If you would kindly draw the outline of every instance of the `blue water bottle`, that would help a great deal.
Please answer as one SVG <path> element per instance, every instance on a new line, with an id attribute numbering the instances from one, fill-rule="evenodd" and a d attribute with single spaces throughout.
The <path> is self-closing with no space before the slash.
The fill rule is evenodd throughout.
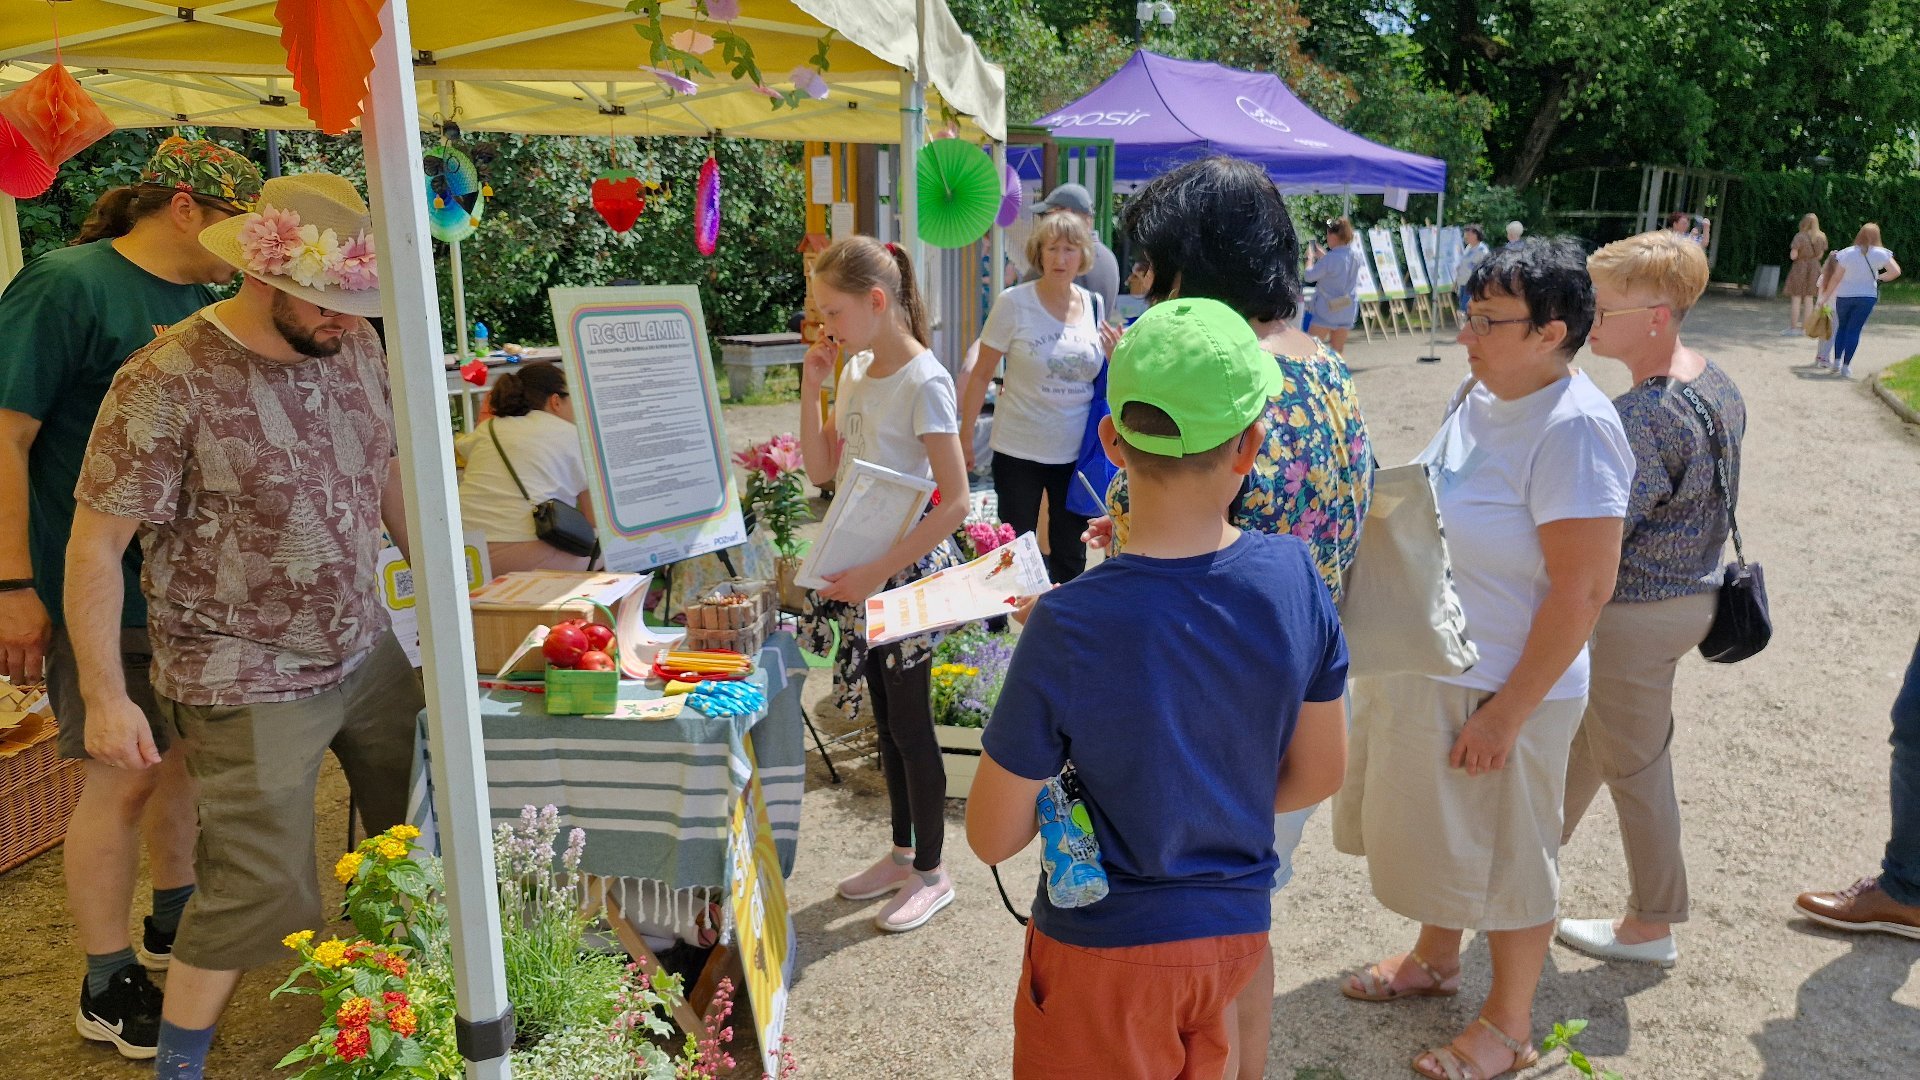
<path id="1" fill-rule="evenodd" d="M 484 322 L 476 322 L 473 327 L 473 342 L 476 353 L 480 356 L 484 357 L 490 354 L 490 331 Z"/>
<path id="2" fill-rule="evenodd" d="M 1109 882 L 1100 861 L 1100 853 L 1077 774 L 1070 762 L 1060 776 L 1049 780 L 1038 796 L 1036 805 L 1048 897 L 1054 908 L 1082 908 L 1105 898 L 1109 891 Z"/>

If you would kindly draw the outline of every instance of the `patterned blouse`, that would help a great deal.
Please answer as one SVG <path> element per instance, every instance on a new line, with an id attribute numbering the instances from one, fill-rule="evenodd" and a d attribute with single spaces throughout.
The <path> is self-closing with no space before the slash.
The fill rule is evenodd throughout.
<path id="1" fill-rule="evenodd" d="M 1673 379 L 1657 377 L 1642 382 L 1613 400 L 1637 462 L 1625 527 L 1622 556 L 1613 601 L 1631 603 L 1664 600 L 1712 591 L 1720 585 L 1723 551 L 1730 530 L 1727 515 L 1714 479 L 1713 459 L 1705 429 Z M 1730 446 L 1729 475 L 1736 505 L 1739 491 L 1740 444 L 1747 424 L 1743 398 L 1729 377 L 1710 361 L 1703 372 L 1690 384 L 1720 419 Z"/>
<path id="2" fill-rule="evenodd" d="M 1282 391 L 1270 400 L 1262 419 L 1268 428 L 1264 444 L 1229 515 L 1233 525 L 1245 530 L 1276 534 L 1289 533 L 1307 540 L 1323 577 L 1336 601 L 1341 597 L 1343 575 L 1355 556 L 1361 525 L 1370 501 L 1374 454 L 1347 364 L 1326 343 L 1318 343 L 1314 356 L 1274 356 L 1286 376 Z M 1114 522 L 1114 553 L 1127 543 L 1129 506 L 1126 473 L 1121 471 L 1109 489 L 1108 506 Z"/>

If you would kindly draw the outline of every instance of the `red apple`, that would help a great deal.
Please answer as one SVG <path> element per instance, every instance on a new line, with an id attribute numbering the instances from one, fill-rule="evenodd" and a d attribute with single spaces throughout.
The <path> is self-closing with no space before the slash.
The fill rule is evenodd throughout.
<path id="1" fill-rule="evenodd" d="M 576 667 L 583 654 L 588 651 L 588 641 L 586 635 L 578 626 L 563 623 L 551 629 L 542 647 L 543 655 L 549 663 L 556 667 L 570 669 Z"/>
<path id="2" fill-rule="evenodd" d="M 614 661 L 608 653 L 595 649 L 584 652 L 579 658 L 575 666 L 577 670 L 588 671 L 610 671 L 615 670 Z"/>
<path id="3" fill-rule="evenodd" d="M 591 650 L 607 651 L 614 640 L 614 633 L 612 629 L 602 624 L 592 623 L 584 626 L 584 630 Z"/>

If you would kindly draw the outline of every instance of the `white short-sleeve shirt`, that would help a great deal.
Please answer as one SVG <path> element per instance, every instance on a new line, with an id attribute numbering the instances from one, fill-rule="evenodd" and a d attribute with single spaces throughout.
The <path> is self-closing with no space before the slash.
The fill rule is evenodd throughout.
<path id="1" fill-rule="evenodd" d="M 519 416 L 495 417 L 459 442 L 467 462 L 458 490 L 464 528 L 482 530 L 491 544 L 537 540 L 531 508 L 552 498 L 574 504 L 588 484 L 576 425 L 542 409 Z M 488 433 L 491 426 L 527 493 L 522 496 Z"/>
<path id="2" fill-rule="evenodd" d="M 875 378 L 867 373 L 873 361 L 872 353 L 860 353 L 850 359 L 843 370 L 834 408 L 835 430 L 844 441 L 838 475 L 841 480 L 856 459 L 929 480 L 935 479 L 922 437 L 929 434 L 958 434 L 956 393 L 951 376 L 930 351 L 923 351 L 892 375 Z"/>
<path id="3" fill-rule="evenodd" d="M 1006 354 L 1005 388 L 995 403 L 991 445 L 995 453 L 1043 464 L 1071 463 L 1077 459 L 1094 392 L 1093 385 L 1103 362 L 1092 298 L 1087 290 L 1074 286 L 1080 302 L 1080 314 L 1071 324 L 1055 318 L 1042 304 L 1033 283 L 1007 289 L 994 304 L 980 338 L 982 345 Z"/>
<path id="4" fill-rule="evenodd" d="M 1505 685 L 1519 658 L 1549 584 L 1538 526 L 1565 519 L 1625 517 L 1635 469 L 1633 452 L 1613 404 L 1585 373 L 1577 372 L 1519 400 L 1503 401 L 1479 384 L 1445 423 L 1429 461 L 1437 466 L 1435 482 L 1455 583 L 1481 661 L 1465 674 L 1440 681 L 1495 692 Z M 1585 647 L 1546 696 L 1549 701 L 1576 698 L 1588 693 L 1588 657 Z"/>
<path id="5" fill-rule="evenodd" d="M 1879 283 L 1876 275 L 1887 266 L 1894 256 L 1886 247 L 1874 246 L 1864 252 L 1857 246 L 1850 245 L 1835 252 L 1831 258 L 1842 267 L 1843 273 L 1834 295 L 1842 298 L 1865 297 L 1877 297 Z"/>

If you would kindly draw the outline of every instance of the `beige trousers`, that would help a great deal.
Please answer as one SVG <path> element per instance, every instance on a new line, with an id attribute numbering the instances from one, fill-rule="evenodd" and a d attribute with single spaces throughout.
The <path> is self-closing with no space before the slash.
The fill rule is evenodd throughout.
<path id="1" fill-rule="evenodd" d="M 1572 746 L 1566 784 L 1563 844 L 1571 834 L 1603 784 L 1610 790 L 1617 809 L 1628 869 L 1628 912 L 1636 918 L 1655 923 L 1678 923 L 1688 919 L 1688 890 L 1670 751 L 1675 726 L 1671 704 L 1677 662 L 1703 640 L 1713 620 L 1717 592 L 1652 602 L 1608 604 L 1599 619 L 1591 643 L 1591 679 L 1588 706 Z"/>

